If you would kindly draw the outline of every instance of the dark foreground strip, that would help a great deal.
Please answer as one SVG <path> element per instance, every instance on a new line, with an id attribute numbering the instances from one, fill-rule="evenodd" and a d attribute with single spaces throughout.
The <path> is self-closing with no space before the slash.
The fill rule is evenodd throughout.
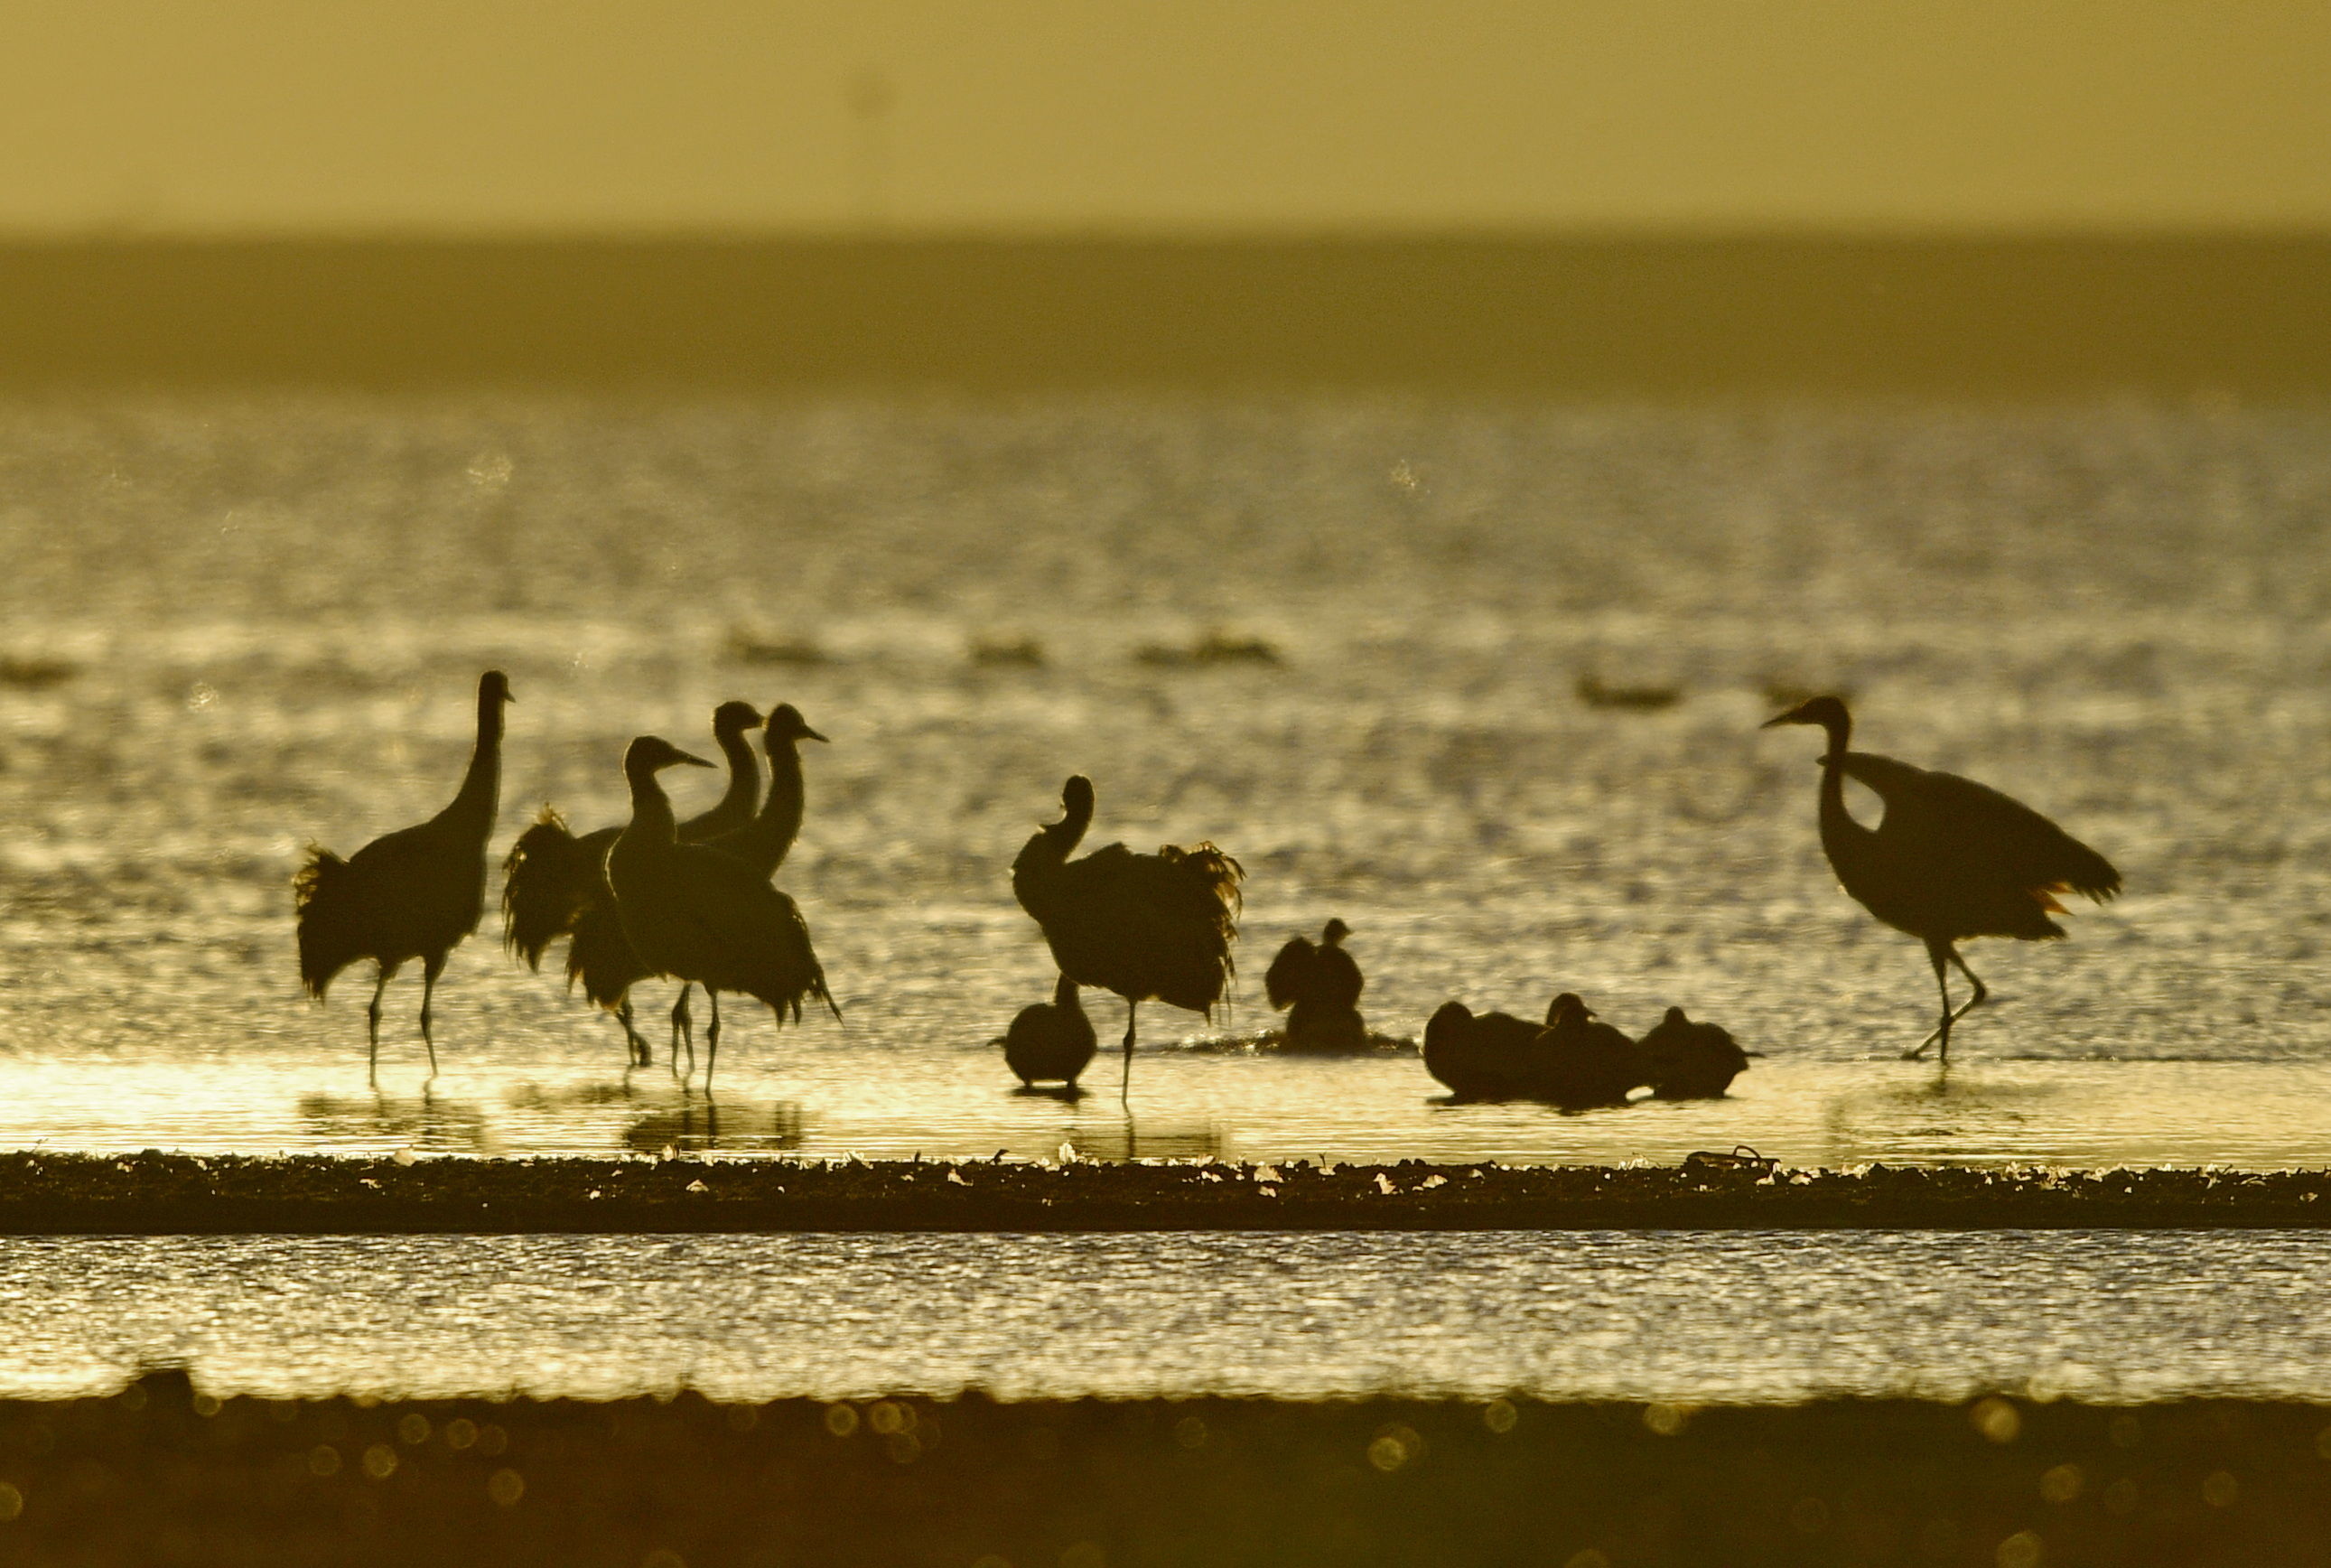
<path id="1" fill-rule="evenodd" d="M 117 1156 L 25 1154 L 0 1157 L 0 1234 L 954 1231 L 1214 1230 L 2316 1228 L 2331 1222 L 2331 1173 L 2144 1170 L 2080 1174 L 1875 1167 L 1846 1173 L 1776 1171 L 1693 1161 L 1679 1167 L 1509 1167 L 1493 1164 L 1365 1166 L 889 1162 L 880 1164 L 714 1160 L 206 1158 L 151 1154 Z"/>
<path id="2" fill-rule="evenodd" d="M 1853 1563 L 2024 1568 L 2079 1563 L 2310 1565 L 2331 1558 L 2331 1410 L 2299 1405 L 2198 1402 L 2125 1410 L 1988 1399 L 1969 1406 L 1840 1402 L 1783 1409 L 1386 1401 L 1317 1404 L 1224 1400 L 999 1403 L 980 1397 L 718 1405 L 692 1394 L 597 1404 L 562 1401 L 290 1402 L 208 1398 L 179 1373 L 158 1373 L 108 1400 L 0 1403 L 0 1563 L 560 1564 L 564 1568 L 884 1564 L 963 1568 L 1145 1568 L 1153 1564 L 1551 1564 L 1554 1568 Z"/>

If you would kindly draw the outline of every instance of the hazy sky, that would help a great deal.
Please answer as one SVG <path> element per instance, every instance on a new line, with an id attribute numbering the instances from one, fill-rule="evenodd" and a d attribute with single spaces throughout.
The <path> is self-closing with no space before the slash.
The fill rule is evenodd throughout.
<path id="1" fill-rule="evenodd" d="M 822 231 L 884 223 L 904 230 L 1224 232 L 1398 229 L 2331 227 L 2331 0 L 24 0 L 0 11 L 0 232 Z"/>

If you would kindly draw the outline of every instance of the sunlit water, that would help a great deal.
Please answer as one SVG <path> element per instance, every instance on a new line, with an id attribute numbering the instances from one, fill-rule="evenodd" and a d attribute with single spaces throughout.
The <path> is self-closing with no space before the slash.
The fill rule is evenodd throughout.
<path id="1" fill-rule="evenodd" d="M 0 409 L 0 1145 L 578 1151 L 697 1145 L 821 1154 L 1051 1152 L 1604 1160 L 1748 1142 L 1787 1158 L 2323 1163 L 2331 1143 L 2331 409 L 2119 404 L 2023 410 L 1566 408 L 1346 402 L 583 404 L 514 401 L 44 404 Z M 697 743 L 717 699 L 794 700 L 833 744 L 811 749 L 808 827 L 786 870 L 850 1018 L 784 1033 L 733 1007 L 716 1109 L 652 1072 L 624 1081 L 613 1026 L 480 936 L 458 953 L 439 998 L 445 1072 L 426 1098 L 405 981 L 378 1097 L 364 1082 L 360 975 L 319 1012 L 296 993 L 287 879 L 309 836 L 347 851 L 444 803 L 466 758 L 475 674 L 491 662 L 514 679 L 500 851 L 546 799 L 587 827 L 622 813 L 621 746 L 646 729 Z M 2129 892 L 2061 944 L 1974 948 L 2003 1005 L 1969 1021 L 1949 1082 L 1892 1060 L 1930 1021 L 1924 958 L 1836 890 L 1813 834 L 1814 733 L 1756 730 L 1784 689 L 1850 689 L 1866 747 L 1974 774 L 2032 802 L 2116 860 Z M 1075 769 L 1099 782 L 1099 841 L 1217 841 L 1251 871 L 1241 994 L 1226 1021 L 1148 1009 L 1133 1107 L 1018 1097 L 985 1042 L 1051 983 L 1044 947 L 1009 895 L 1007 862 Z M 1445 997 L 1534 1012 L 1566 987 L 1633 1030 L 1679 1002 L 1765 1052 L 1728 1102 L 1570 1117 L 1524 1107 L 1443 1107 L 1413 1055 L 1302 1063 L 1180 1043 L 1265 1026 L 1258 977 L 1279 941 L 1334 914 L 1353 924 L 1375 1027 L 1407 1038 Z M 1188 667 L 1143 657 L 1217 628 L 1269 641 L 1280 661 Z M 1678 689 L 1660 712 L 1587 706 L 1579 679 Z M 740 662 L 737 641 L 813 648 L 822 662 Z M 1042 663 L 982 660 L 976 649 L 1026 640 Z"/>
<path id="2" fill-rule="evenodd" d="M 1232 1394 L 1310 1397 L 1397 1394 L 1767 1402 L 1832 1395 L 1961 1398 L 1986 1391 L 2136 1402 L 2196 1395 L 2331 1399 L 2331 1240 L 2315 1233 L 1512 1232 L 1380 1235 L 214 1238 L 13 1240 L 0 1256 L 0 1396 L 106 1392 L 145 1364 L 181 1363 L 213 1393 L 437 1395 L 490 1393 L 607 1397 L 690 1386 L 728 1400 L 986 1391 L 1004 1398 Z"/>

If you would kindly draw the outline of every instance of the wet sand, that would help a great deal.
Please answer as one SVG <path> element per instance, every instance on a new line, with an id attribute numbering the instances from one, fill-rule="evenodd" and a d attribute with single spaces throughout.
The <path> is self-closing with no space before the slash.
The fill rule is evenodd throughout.
<path id="1" fill-rule="evenodd" d="M 2311 1405 L 2200 1402 L 2124 1408 L 1986 1399 L 1965 1406 L 1892 1402 L 1725 1408 L 1496 1402 L 883 1402 L 716 1404 L 693 1394 L 620 1402 L 219 1402 L 167 1371 L 106 1399 L 0 1404 L 0 1563 L 543 1563 L 681 1568 L 690 1564 L 943 1564 L 949 1568 L 1125 1568 L 1153 1563 L 1546 1563 L 1573 1568 L 1641 1563 L 2317 1563 L 2331 1554 L 2331 1491 L 2321 1485 L 2331 1411 Z"/>
<path id="2" fill-rule="evenodd" d="M 2331 1222 L 2331 1171 L 2120 1170 L 2092 1173 L 1872 1166 L 1842 1172 L 1791 1170 L 1717 1155 L 1672 1166 L 1520 1167 L 1403 1163 L 1395 1165 L 960 1162 L 793 1162 L 667 1158 L 514 1160 L 55 1155 L 31 1153 L 0 1156 L 0 1234 L 1042 1231 L 1611 1229 L 2317 1229 Z"/>

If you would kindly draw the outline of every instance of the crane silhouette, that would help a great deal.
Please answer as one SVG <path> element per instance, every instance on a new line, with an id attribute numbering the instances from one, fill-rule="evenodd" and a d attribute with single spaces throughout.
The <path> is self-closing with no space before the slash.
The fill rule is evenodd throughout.
<path id="1" fill-rule="evenodd" d="M 770 765 L 771 786 L 760 811 L 744 826 L 697 840 L 752 867 L 766 879 L 774 875 L 797 838 L 804 813 L 805 789 L 798 747 L 799 739 L 827 740 L 808 726 L 793 704 L 781 704 L 771 711 L 763 727 L 763 745 Z M 604 875 L 575 923 L 566 962 L 570 986 L 580 981 L 589 1001 L 615 1012 L 632 1043 L 634 1064 L 644 1065 L 645 1047 L 633 1030 L 629 991 L 652 974 L 631 946 Z M 685 1042 L 693 1067 L 693 1045 L 690 1001 L 693 985 L 684 984 L 671 1012 L 673 1070 L 677 1073 L 680 1047 Z M 680 826 L 680 841 L 691 841 L 690 832 L 703 818 Z"/>
<path id="2" fill-rule="evenodd" d="M 680 842 L 672 809 L 657 775 L 671 765 L 711 765 L 654 736 L 637 737 L 625 751 L 624 767 L 633 813 L 607 856 L 607 872 L 624 934 L 647 972 L 704 986 L 709 1005 L 706 1085 L 709 1091 L 722 1029 L 718 997 L 723 990 L 750 995 L 771 1008 L 778 1022 L 799 1022 L 804 999 L 822 1000 L 840 1018 L 804 922 L 793 900 L 746 862 L 705 845 Z"/>
<path id="3" fill-rule="evenodd" d="M 1094 788 L 1088 776 L 1068 778 L 1061 793 L 1063 818 L 1033 834 L 1014 860 L 1011 878 L 1016 898 L 1041 927 L 1060 971 L 1075 983 L 1113 992 L 1128 1004 L 1120 1094 L 1127 1097 L 1138 1003 L 1152 999 L 1209 1016 L 1232 976 L 1242 867 L 1209 842 L 1187 850 L 1168 844 L 1154 854 L 1137 854 L 1115 842 L 1071 862 L 1068 858 L 1089 829 L 1094 812 Z"/>
<path id="4" fill-rule="evenodd" d="M 1341 945 L 1351 930 L 1339 917 L 1327 921 L 1318 945 L 1299 935 L 1288 940 L 1265 973 L 1265 992 L 1270 1005 L 1277 1010 L 1289 1010 L 1283 1042 L 1288 1049 L 1300 1050 L 1357 1050 L 1365 1048 L 1368 1037 L 1357 1004 L 1365 982 L 1356 962 Z"/>
<path id="5" fill-rule="evenodd" d="M 1545 1026 L 1500 1011 L 1476 1014 L 1461 1002 L 1452 1000 L 1443 1003 L 1428 1020 L 1422 1038 L 1422 1059 L 1428 1072 L 1461 1099 L 1505 1099 L 1530 1097 L 1543 1073 L 1546 1031 Z"/>
<path id="6" fill-rule="evenodd" d="M 2067 912 L 2059 897 L 2077 893 L 2100 904 L 2119 894 L 2122 877 L 2106 859 L 2027 806 L 1978 783 L 1870 754 L 1849 751 L 1852 718 L 1842 700 L 1820 695 L 1767 721 L 1764 727 L 1790 724 L 1819 726 L 1828 736 L 1819 796 L 1819 831 L 1826 856 L 1845 889 L 1879 920 L 1924 942 L 1942 995 L 1940 1022 L 1905 1059 L 1917 1059 L 1936 1042 L 1946 1063 L 1952 1024 L 1987 999 L 1987 990 L 1957 951 L 1956 943 L 1982 936 L 2047 940 L 2066 935 L 2050 916 Z M 1846 809 L 1842 785 L 1849 777 L 1873 790 L 1884 803 L 1884 818 L 1875 830 L 1861 826 Z M 1955 965 L 1972 984 L 1974 993 L 1954 1012 L 1946 975 Z"/>
<path id="7" fill-rule="evenodd" d="M 478 683 L 476 746 L 459 791 L 447 806 L 429 821 L 378 838 L 346 860 L 312 842 L 294 882 L 300 967 L 304 987 L 320 1003 L 332 979 L 349 964 L 369 957 L 377 965 L 376 984 L 368 1010 L 368 1075 L 376 1079 L 379 1022 L 385 986 L 404 963 L 416 958 L 423 963 L 424 988 L 419 1021 L 433 1078 L 437 1069 L 432 1029 L 433 992 L 451 950 L 475 929 L 484 907 L 488 845 L 497 813 L 504 706 L 513 699 L 504 672 L 489 670 Z"/>
<path id="8" fill-rule="evenodd" d="M 1572 1107 L 1626 1105 L 1631 1090 L 1649 1081 L 1635 1042 L 1616 1027 L 1602 1021 L 1576 993 L 1558 993 L 1549 1005 L 1546 1025 L 1544 1070 L 1538 1092 L 1560 1105 Z"/>
<path id="9" fill-rule="evenodd" d="M 1063 973 L 1057 981 L 1052 1002 L 1030 1005 L 1016 1014 L 1003 1041 L 1006 1064 L 1024 1086 L 1057 1079 L 1071 1089 L 1096 1051 L 1096 1033 L 1081 1006 L 1076 982 Z"/>
<path id="10" fill-rule="evenodd" d="M 575 939 L 579 927 L 595 908 L 600 912 L 583 943 L 603 970 L 621 964 L 622 931 L 606 889 L 605 859 L 623 826 L 620 822 L 577 837 L 558 811 L 547 804 L 506 856 L 503 898 L 506 947 L 536 971 L 547 946 L 561 936 L 570 936 L 568 965 L 570 985 L 581 970 Z M 679 825 L 682 841 L 693 842 L 735 832 L 752 825 L 759 795 L 759 768 L 748 736 L 764 720 L 750 703 L 734 700 L 722 703 L 713 714 L 713 732 L 729 767 L 728 785 L 715 806 Z M 607 1005 L 617 1012 L 632 1062 L 642 1065 L 651 1053 L 636 1031 L 628 1002 L 628 981 Z M 674 1020 L 675 1035 L 687 1024 L 685 991 Z"/>
<path id="11" fill-rule="evenodd" d="M 1656 1098 L 1667 1099 L 1723 1098 L 1734 1078 L 1747 1068 L 1748 1057 L 1726 1029 L 1711 1022 L 1690 1021 L 1683 1008 L 1670 1005 L 1660 1022 L 1637 1043 Z"/>

